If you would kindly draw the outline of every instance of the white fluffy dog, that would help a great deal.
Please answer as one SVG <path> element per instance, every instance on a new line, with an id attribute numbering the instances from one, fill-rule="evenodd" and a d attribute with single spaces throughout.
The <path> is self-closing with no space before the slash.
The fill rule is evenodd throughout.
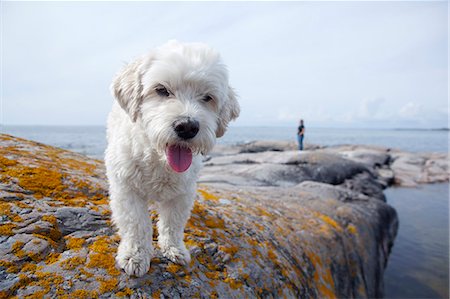
<path id="1" fill-rule="evenodd" d="M 159 214 L 158 229 L 158 244 L 163 255 L 174 262 L 186 265 L 190 262 L 190 255 L 183 242 L 184 228 L 190 214 L 196 191 L 196 179 L 202 163 L 201 155 L 209 152 L 214 146 L 216 137 L 220 137 L 225 133 L 228 123 L 239 116 L 239 106 L 234 92 L 228 83 L 228 73 L 217 52 L 206 45 L 197 43 L 183 44 L 173 40 L 146 55 L 127 65 L 115 78 L 111 87 L 116 101 L 108 118 L 107 131 L 108 144 L 105 159 L 110 189 L 110 203 L 113 221 L 117 227 L 121 239 L 116 259 L 117 263 L 129 275 L 142 276 L 148 271 L 154 251 L 152 244 L 152 227 L 148 209 L 150 203 L 154 204 Z"/>

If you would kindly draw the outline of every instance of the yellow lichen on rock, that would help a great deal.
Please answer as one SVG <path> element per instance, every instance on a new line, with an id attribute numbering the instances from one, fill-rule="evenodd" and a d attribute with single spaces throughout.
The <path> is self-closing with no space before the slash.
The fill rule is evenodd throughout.
<path id="1" fill-rule="evenodd" d="M 107 279 L 102 278 L 98 278 L 98 280 L 100 283 L 99 290 L 100 294 L 109 293 L 107 292 L 112 292 L 117 288 L 118 282 L 117 278 Z"/>
<path id="2" fill-rule="evenodd" d="M 115 293 L 115 296 L 120 297 L 129 297 L 133 294 L 133 290 L 127 287 L 125 288 L 124 289 L 120 291 Z"/>
<path id="3" fill-rule="evenodd" d="M 76 238 L 68 236 L 65 237 L 66 243 L 66 248 L 70 250 L 75 250 L 77 251 L 81 249 L 85 243 L 86 241 L 82 238 Z"/>
<path id="4" fill-rule="evenodd" d="M 17 225 L 13 223 L 6 223 L 4 224 L 0 224 L 0 235 L 7 236 L 15 235 L 14 234 L 13 230 L 17 227 Z"/>
<path id="5" fill-rule="evenodd" d="M 89 262 L 87 263 L 87 267 L 92 268 L 97 268 L 97 267 L 105 269 L 108 274 L 111 275 L 116 276 L 120 274 L 120 271 L 116 268 L 115 261 L 114 257 L 115 249 L 111 247 L 111 242 L 110 238 L 106 237 L 98 237 L 97 240 L 90 245 L 89 248 L 92 252 L 89 255 Z"/>
<path id="6" fill-rule="evenodd" d="M 203 198 L 204 199 L 206 200 L 217 201 L 219 200 L 219 197 L 209 192 L 205 189 L 201 188 L 202 189 L 197 189 L 197 190 Z"/>
<path id="7" fill-rule="evenodd" d="M 86 262 L 86 257 L 80 256 L 76 256 L 65 259 L 60 264 L 60 265 L 63 269 L 70 270 L 72 270 L 82 265 Z"/>

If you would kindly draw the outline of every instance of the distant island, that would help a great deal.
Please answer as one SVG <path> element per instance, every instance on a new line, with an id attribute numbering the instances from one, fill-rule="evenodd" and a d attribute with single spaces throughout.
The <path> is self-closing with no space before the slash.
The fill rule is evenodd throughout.
<path id="1" fill-rule="evenodd" d="M 450 129 L 448 128 L 395 128 L 392 130 L 401 131 L 449 131 Z"/>

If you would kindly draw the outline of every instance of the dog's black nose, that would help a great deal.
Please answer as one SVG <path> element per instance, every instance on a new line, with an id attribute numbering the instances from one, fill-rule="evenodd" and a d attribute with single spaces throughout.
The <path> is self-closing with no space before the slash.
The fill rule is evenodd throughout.
<path id="1" fill-rule="evenodd" d="M 179 137 L 186 140 L 192 138 L 196 136 L 199 130 L 199 122 L 190 118 L 185 118 L 177 120 L 173 124 L 173 126 L 174 130 L 178 136 Z"/>

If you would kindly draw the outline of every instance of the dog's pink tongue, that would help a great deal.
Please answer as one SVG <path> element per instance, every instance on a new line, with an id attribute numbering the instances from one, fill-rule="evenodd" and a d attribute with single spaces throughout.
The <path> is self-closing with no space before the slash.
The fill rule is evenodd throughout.
<path id="1" fill-rule="evenodd" d="M 172 145 L 168 147 L 167 152 L 168 162 L 172 169 L 177 172 L 180 173 L 186 171 L 190 166 L 192 162 L 192 153 L 190 149 L 188 148 L 181 147 L 176 145 Z"/>

